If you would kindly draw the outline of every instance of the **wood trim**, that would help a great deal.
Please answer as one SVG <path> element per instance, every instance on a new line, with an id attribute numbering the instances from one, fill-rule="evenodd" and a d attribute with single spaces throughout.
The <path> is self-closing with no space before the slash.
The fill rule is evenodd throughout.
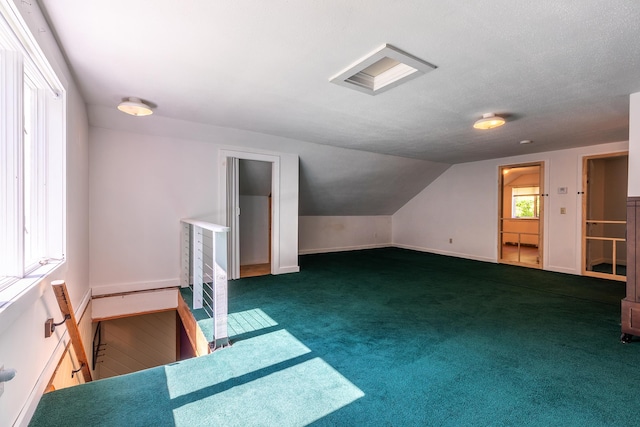
<path id="1" fill-rule="evenodd" d="M 209 343 L 197 323 L 197 322 L 187 304 L 180 293 L 178 296 L 178 306 L 177 310 L 189 340 L 196 356 L 196 357 L 208 354 L 210 353 Z"/>
<path id="2" fill-rule="evenodd" d="M 584 271 L 582 276 L 599 278 L 603 279 L 623 282 L 627 281 L 625 276 L 609 274 L 610 273 L 602 273 L 590 271 Z"/>
<path id="3" fill-rule="evenodd" d="M 583 159 L 600 159 L 617 157 L 622 156 L 628 156 L 628 150 L 624 150 L 626 151 L 622 151 L 610 153 L 606 153 L 594 155 L 588 155 L 583 157 Z"/>
<path id="4" fill-rule="evenodd" d="M 640 243 L 640 197 L 629 197 L 627 200 L 627 286 L 626 299 L 631 301 L 640 302 L 640 283 L 638 279 L 640 278 L 640 263 L 638 263 L 638 257 L 640 254 L 638 247 Z"/>
<path id="5" fill-rule="evenodd" d="M 497 184 L 498 188 L 498 209 L 497 228 L 498 232 L 497 241 L 497 263 L 502 263 L 502 237 L 504 210 L 504 170 L 507 166 L 498 166 L 498 180 Z"/>
<path id="6" fill-rule="evenodd" d="M 589 219 L 587 210 L 588 206 L 588 163 L 590 160 L 605 159 L 628 156 L 628 150 L 618 152 L 584 156 L 582 158 L 582 189 L 578 193 L 582 198 L 581 238 L 580 242 L 581 248 L 581 257 L 580 266 L 582 275 L 585 276 L 601 278 L 610 280 L 625 281 L 628 283 L 628 272 L 629 268 L 627 264 L 627 276 L 616 275 L 603 273 L 592 272 L 587 270 L 587 222 L 610 223 L 623 223 L 620 221 L 607 221 L 593 220 Z M 629 226 L 627 223 L 627 230 L 629 230 Z M 630 246 L 627 241 L 627 248 Z M 627 249 L 627 255 L 630 251 Z M 629 216 L 627 214 L 627 222 Z"/>
<path id="7" fill-rule="evenodd" d="M 71 342 L 68 342 L 63 352 L 53 373 L 50 378 L 49 382 L 44 392 L 44 393 L 48 393 L 56 390 L 54 383 L 64 360 L 68 354 L 71 359 L 73 357 L 70 350 Z M 89 311 L 89 307 L 92 306 L 90 302 L 86 304 L 78 322 L 79 326 L 82 323 Z"/>
<path id="8" fill-rule="evenodd" d="M 621 328 L 623 333 L 640 336 L 640 264 L 638 260 L 640 241 L 640 197 L 627 197 L 627 277 L 626 296 L 621 305 Z"/>
<path id="9" fill-rule="evenodd" d="M 589 156 L 584 156 L 582 160 L 582 187 L 579 192 L 581 197 L 581 232 L 580 249 L 581 255 L 580 266 L 582 275 L 588 275 L 586 259 L 587 253 L 586 230 L 587 208 L 587 190 L 588 184 L 587 179 L 588 175 L 588 161 L 592 158 Z"/>
<path id="10" fill-rule="evenodd" d="M 640 303 L 630 301 L 626 300 L 622 300 L 621 307 L 621 329 L 622 333 L 631 335 L 640 336 Z"/>
<path id="11" fill-rule="evenodd" d="M 545 161 L 539 162 L 540 168 L 539 172 L 540 204 L 539 208 L 540 212 L 539 217 L 539 225 L 538 229 L 539 233 L 538 239 L 539 257 L 539 262 L 537 266 L 539 269 L 543 269 L 544 265 L 544 247 L 545 241 L 544 231 L 545 215 L 546 207 L 547 203 L 546 202 L 549 198 L 548 194 L 544 195 L 546 186 L 545 179 Z"/>
<path id="12" fill-rule="evenodd" d="M 517 164 L 501 165 L 498 169 L 499 174 L 498 179 L 498 242 L 497 263 L 518 266 L 537 269 L 543 269 L 544 259 L 544 231 L 545 203 L 545 188 L 545 161 L 540 161 Z M 502 259 L 502 245 L 503 223 L 509 218 L 503 218 L 504 210 L 504 169 L 539 166 L 539 174 L 538 181 L 540 192 L 540 203 L 539 207 L 540 213 L 538 219 L 538 238 L 539 264 L 534 264 L 515 261 L 511 261 Z"/>
<path id="13" fill-rule="evenodd" d="M 44 393 L 48 393 L 56 390 L 54 385 L 54 381 L 65 358 L 69 354 L 70 358 L 70 347 L 71 343 L 69 342 L 66 346 L 51 377 L 47 386 L 44 392 Z"/>
<path id="14" fill-rule="evenodd" d="M 175 348 L 175 360 L 180 362 L 181 358 L 181 332 L 184 327 L 177 309 L 176 310 L 175 322 L 176 326 L 175 341 L 176 341 Z"/>

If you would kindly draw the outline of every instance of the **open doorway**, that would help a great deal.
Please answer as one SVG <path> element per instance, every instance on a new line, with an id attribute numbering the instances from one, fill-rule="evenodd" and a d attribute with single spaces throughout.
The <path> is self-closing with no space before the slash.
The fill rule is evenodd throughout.
<path id="1" fill-rule="evenodd" d="M 230 227 L 227 250 L 228 256 L 228 280 L 241 278 L 240 269 L 242 262 L 246 265 L 268 264 L 268 270 L 264 274 L 280 274 L 282 270 L 280 254 L 280 242 L 281 236 L 279 224 L 281 200 L 280 195 L 280 157 L 268 154 L 227 150 L 220 151 L 221 162 L 220 179 L 221 196 L 220 201 L 220 223 Z M 266 237 L 267 245 L 267 258 L 262 257 L 260 261 L 251 260 L 251 256 L 247 257 L 246 250 L 244 261 L 241 261 L 241 207 L 240 202 L 242 191 L 243 199 L 245 210 L 244 221 L 252 216 L 261 218 L 264 223 L 266 217 L 268 233 Z M 251 205 L 265 205 L 261 202 L 252 203 L 249 197 L 255 195 L 267 199 L 268 208 L 266 212 Z M 252 229 L 244 230 L 245 250 L 249 239 L 249 245 L 253 245 L 252 238 Z M 241 173 L 243 177 L 243 191 L 240 190 Z M 264 234 L 260 231 L 260 241 L 265 242 Z M 264 246 L 259 244 L 260 253 L 264 254 Z M 264 231 L 264 226 L 256 228 Z"/>
<path id="2" fill-rule="evenodd" d="M 543 162 L 517 165 L 501 166 L 499 170 L 499 211 L 498 262 L 535 268 L 542 268 L 542 244 L 543 216 L 544 210 L 542 194 L 543 190 Z"/>
<path id="3" fill-rule="evenodd" d="M 272 196 L 272 163 L 263 161 L 239 159 L 239 206 L 240 210 L 239 223 L 240 278 L 271 274 L 271 218 Z"/>
<path id="4" fill-rule="evenodd" d="M 583 161 L 583 218 L 582 267 L 584 275 L 616 280 L 626 281 L 626 211 L 628 168 L 628 153 L 617 153 L 608 155 L 585 157 Z"/>

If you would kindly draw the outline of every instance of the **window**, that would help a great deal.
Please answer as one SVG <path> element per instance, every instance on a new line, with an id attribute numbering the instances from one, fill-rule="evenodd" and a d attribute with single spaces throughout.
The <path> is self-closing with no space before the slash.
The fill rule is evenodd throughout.
<path id="1" fill-rule="evenodd" d="M 512 188 L 512 218 L 539 218 L 539 187 L 535 186 L 530 187 L 516 187 Z"/>
<path id="2" fill-rule="evenodd" d="M 64 260 L 65 198 L 65 93 L 62 85 L 17 12 L 5 3 L 0 3 L 0 104 L 2 112 L 0 118 L 0 189 L 0 293 L 26 277 L 37 278 L 45 265 Z"/>

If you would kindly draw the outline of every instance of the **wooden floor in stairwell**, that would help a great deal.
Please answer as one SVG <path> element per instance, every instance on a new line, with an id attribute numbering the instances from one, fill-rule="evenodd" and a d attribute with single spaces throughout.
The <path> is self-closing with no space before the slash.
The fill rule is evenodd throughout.
<path id="1" fill-rule="evenodd" d="M 240 278 L 251 277 L 262 276 L 271 274 L 271 265 L 268 263 L 264 264 L 242 265 L 240 267 Z"/>

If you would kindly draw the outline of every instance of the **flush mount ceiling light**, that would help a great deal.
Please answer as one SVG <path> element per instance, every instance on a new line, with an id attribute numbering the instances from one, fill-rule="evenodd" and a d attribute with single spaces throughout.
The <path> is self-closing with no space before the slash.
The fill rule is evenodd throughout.
<path id="1" fill-rule="evenodd" d="M 530 144 L 534 142 L 531 140 L 521 140 L 523 141 L 518 142 L 523 145 L 528 144 Z"/>
<path id="2" fill-rule="evenodd" d="M 388 44 L 385 44 L 370 54 L 331 78 L 330 82 L 372 95 L 381 93 L 428 72 L 433 70 L 437 67 Z"/>
<path id="3" fill-rule="evenodd" d="M 475 129 L 479 129 L 486 130 L 495 128 L 501 126 L 505 124 L 505 119 L 499 116 L 497 116 L 493 113 L 484 113 L 482 118 L 476 121 L 473 126 Z"/>
<path id="4" fill-rule="evenodd" d="M 119 104 L 117 108 L 121 111 L 127 114 L 135 116 L 147 116 L 153 114 L 151 107 L 143 102 L 138 98 L 133 97 L 129 97 L 124 101 Z"/>

